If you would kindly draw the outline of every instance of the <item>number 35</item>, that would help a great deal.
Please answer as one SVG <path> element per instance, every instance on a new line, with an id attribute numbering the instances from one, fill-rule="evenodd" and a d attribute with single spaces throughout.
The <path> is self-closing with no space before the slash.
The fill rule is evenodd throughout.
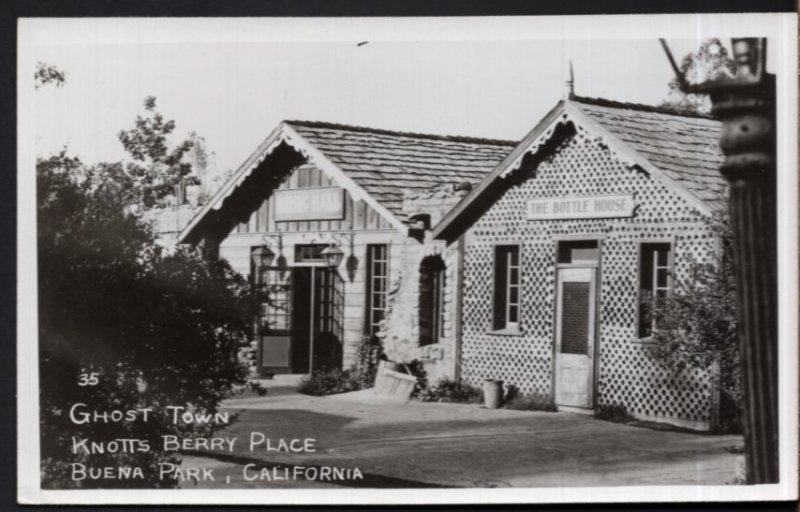
<path id="1" fill-rule="evenodd" d="M 96 372 L 86 373 L 84 372 L 79 374 L 79 378 L 78 385 L 81 386 L 96 386 L 99 382 L 99 374 Z"/>

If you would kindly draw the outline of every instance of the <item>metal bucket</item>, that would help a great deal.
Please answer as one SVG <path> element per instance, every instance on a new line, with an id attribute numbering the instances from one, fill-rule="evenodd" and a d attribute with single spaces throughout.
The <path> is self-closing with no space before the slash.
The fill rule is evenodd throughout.
<path id="1" fill-rule="evenodd" d="M 501 407 L 502 403 L 503 385 L 503 380 L 485 379 L 483 384 L 484 400 L 485 408 L 494 409 Z"/>

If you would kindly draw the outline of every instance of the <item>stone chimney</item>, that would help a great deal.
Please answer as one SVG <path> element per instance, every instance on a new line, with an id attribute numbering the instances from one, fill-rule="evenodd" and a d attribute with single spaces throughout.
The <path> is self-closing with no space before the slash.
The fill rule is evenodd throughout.
<path id="1" fill-rule="evenodd" d="M 402 209 L 409 217 L 430 217 L 429 228 L 436 225 L 471 189 L 469 182 L 454 182 L 439 185 L 427 190 L 417 190 L 405 191 Z"/>

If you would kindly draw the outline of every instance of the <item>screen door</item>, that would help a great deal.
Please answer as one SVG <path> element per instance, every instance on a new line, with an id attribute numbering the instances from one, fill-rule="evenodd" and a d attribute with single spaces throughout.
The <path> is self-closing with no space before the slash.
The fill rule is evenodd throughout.
<path id="1" fill-rule="evenodd" d="M 556 404 L 589 409 L 593 407 L 594 347 L 595 332 L 596 282 L 596 268 L 563 268 L 558 270 L 557 291 L 556 332 Z"/>

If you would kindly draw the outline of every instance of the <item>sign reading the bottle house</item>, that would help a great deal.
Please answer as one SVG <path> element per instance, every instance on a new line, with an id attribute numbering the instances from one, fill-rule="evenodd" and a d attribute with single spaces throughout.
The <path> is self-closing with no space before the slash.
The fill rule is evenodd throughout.
<path id="1" fill-rule="evenodd" d="M 632 217 L 635 205 L 631 194 L 617 195 L 532 199 L 527 202 L 527 220 L 548 220 L 571 219 Z"/>
<path id="2" fill-rule="evenodd" d="M 344 219 L 344 190 L 337 187 L 325 187 L 323 188 L 308 188 L 284 190 L 278 190 L 274 192 L 274 213 L 276 221 L 338 220 Z"/>

